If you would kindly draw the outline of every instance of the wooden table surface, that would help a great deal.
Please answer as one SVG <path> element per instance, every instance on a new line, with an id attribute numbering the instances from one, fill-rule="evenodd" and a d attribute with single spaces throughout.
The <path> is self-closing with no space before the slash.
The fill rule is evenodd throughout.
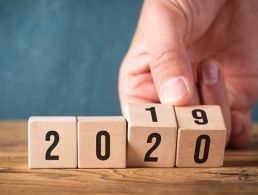
<path id="1" fill-rule="evenodd" d="M 258 194 L 258 125 L 255 125 L 254 136 L 253 142 L 248 149 L 240 150 L 226 150 L 224 167 L 220 168 L 142 168 L 112 169 L 28 169 L 27 158 L 27 121 L 2 121 L 0 124 L 0 194 L 36 194 L 49 193 L 69 194 L 73 193 L 104 194 L 136 194 L 145 193 L 146 195 L 153 194 L 184 193 L 184 194 L 221 192 L 227 193 Z"/>

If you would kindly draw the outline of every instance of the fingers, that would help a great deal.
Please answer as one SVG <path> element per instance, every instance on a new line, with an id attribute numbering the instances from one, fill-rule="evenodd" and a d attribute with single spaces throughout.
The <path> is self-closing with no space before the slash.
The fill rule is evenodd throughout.
<path id="1" fill-rule="evenodd" d="M 149 69 L 149 60 L 148 56 L 143 52 L 129 52 L 126 56 L 120 68 L 119 75 L 119 96 L 122 114 L 126 114 L 125 113 L 126 104 L 130 102 L 154 103 L 158 103 L 159 99 L 153 82 L 152 76 Z"/>
<path id="2" fill-rule="evenodd" d="M 167 5 L 161 1 L 148 1 L 144 6 L 144 16 L 147 22 L 146 29 L 147 34 L 146 35 L 150 58 L 150 68 L 154 83 L 161 103 L 170 103 L 178 106 L 192 104 L 199 104 L 198 96 L 191 66 L 186 51 L 183 40 L 184 31 L 183 22 L 180 17 L 175 17 Z"/>
<path id="3" fill-rule="evenodd" d="M 200 79 L 200 83 L 199 87 L 200 87 L 201 98 L 202 104 L 213 105 L 220 105 L 223 115 L 227 130 L 227 139 L 226 143 L 228 143 L 230 137 L 231 131 L 231 121 L 230 110 L 230 106 L 228 98 L 227 89 L 225 84 L 223 75 L 219 68 L 219 64 L 216 60 L 210 59 L 201 63 L 199 67 L 198 68 L 198 76 Z"/>
<path id="4" fill-rule="evenodd" d="M 119 85 L 120 91 L 119 89 L 120 97 L 120 101 L 122 112 L 124 115 L 126 108 L 126 104 L 131 102 L 148 103 L 158 103 L 158 98 L 156 92 L 156 90 L 153 83 L 151 74 L 149 73 L 144 73 L 139 75 L 135 75 L 132 77 L 129 76 L 129 81 L 125 83 L 125 80 L 121 81 Z"/>
<path id="5" fill-rule="evenodd" d="M 231 115 L 232 119 L 232 134 L 229 142 L 229 146 L 234 147 L 244 147 L 250 142 L 252 134 L 252 126 L 251 111 L 243 112 L 236 111 L 232 111 Z"/>

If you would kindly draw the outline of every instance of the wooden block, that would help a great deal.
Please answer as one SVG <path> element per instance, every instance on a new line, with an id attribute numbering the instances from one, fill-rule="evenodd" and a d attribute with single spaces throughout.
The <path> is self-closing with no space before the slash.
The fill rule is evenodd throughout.
<path id="1" fill-rule="evenodd" d="M 126 120 L 122 117 L 78 117 L 78 167 L 81 168 L 126 168 Z"/>
<path id="2" fill-rule="evenodd" d="M 77 168 L 77 121 L 75 117 L 30 117 L 28 126 L 29 158 L 29 168 Z"/>
<path id="3" fill-rule="evenodd" d="M 175 165 L 176 140 L 177 138 L 177 125 L 173 106 L 165 104 L 141 104 L 131 103 L 127 105 L 127 111 L 126 115 L 128 122 L 128 144 L 127 165 L 131 167 L 174 167 Z"/>
<path id="4" fill-rule="evenodd" d="M 221 110 L 219 106 L 212 105 L 210 106 L 201 106 L 179 107 L 175 107 L 176 115 L 178 123 L 179 128 L 178 133 L 177 152 L 176 165 L 178 167 L 219 167 L 223 165 L 225 147 L 226 133 L 226 128 L 224 122 L 223 116 Z"/>

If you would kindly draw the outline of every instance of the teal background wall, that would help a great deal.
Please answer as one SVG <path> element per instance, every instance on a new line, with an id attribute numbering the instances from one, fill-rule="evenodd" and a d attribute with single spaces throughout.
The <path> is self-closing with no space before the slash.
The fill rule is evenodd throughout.
<path id="1" fill-rule="evenodd" d="M 120 63 L 130 43 L 139 13 L 142 1 L 137 0 L 124 1 L 120 0 L 11 0 L 0 0 L 0 118 L 26 118 L 32 115 L 119 115 L 120 110 L 117 92 L 117 77 Z"/>
<path id="2" fill-rule="evenodd" d="M 141 0 L 132 0 L 128 1 L 122 0 L 0 0 L 0 119 L 26 118 L 32 115 L 120 115 L 120 110 L 117 92 L 117 77 L 120 63 L 128 47 L 136 25 L 142 2 Z M 256 111 L 254 116 L 258 121 L 258 115 Z"/>

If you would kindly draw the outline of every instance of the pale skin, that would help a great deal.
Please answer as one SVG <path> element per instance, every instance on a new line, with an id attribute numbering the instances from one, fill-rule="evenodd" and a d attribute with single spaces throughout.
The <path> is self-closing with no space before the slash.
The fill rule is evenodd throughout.
<path id="1" fill-rule="evenodd" d="M 247 145 L 251 138 L 252 123 L 251 112 L 258 96 L 258 0 L 156 0 L 145 0 L 136 31 L 129 50 L 121 65 L 119 79 L 119 92 L 121 107 L 124 113 L 126 103 L 131 102 L 166 103 L 177 106 L 196 105 L 202 104 L 206 105 L 215 104 L 221 106 L 227 128 L 227 141 L 230 146 L 237 147 L 243 147 Z"/>

